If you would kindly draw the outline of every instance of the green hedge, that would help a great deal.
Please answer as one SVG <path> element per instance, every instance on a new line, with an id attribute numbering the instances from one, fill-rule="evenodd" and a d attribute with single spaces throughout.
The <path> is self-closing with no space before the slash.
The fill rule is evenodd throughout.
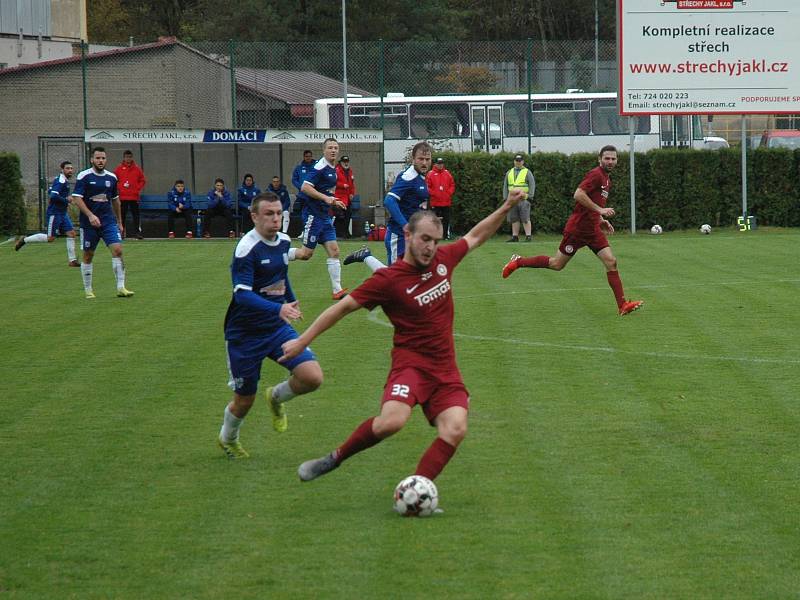
<path id="1" fill-rule="evenodd" d="M 704 223 L 720 226 L 732 226 L 741 212 L 741 157 L 737 148 L 716 151 L 660 149 L 636 154 L 636 228 L 647 229 L 656 222 L 666 230 L 694 228 Z M 794 152 L 784 149 L 760 149 L 748 155 L 748 208 L 761 225 L 800 226 L 800 149 Z M 560 232 L 574 207 L 573 194 L 586 172 L 597 165 L 596 153 L 580 153 L 567 156 L 559 153 L 537 153 L 526 157 L 526 165 L 532 168 L 536 181 L 532 218 L 534 231 Z M 513 163 L 513 153 L 490 154 L 473 152 L 464 154 L 442 153 L 457 184 L 453 200 L 453 228 L 459 232 L 465 232 L 500 203 L 504 176 Z M 628 153 L 620 152 L 618 165 L 612 176 L 612 190 L 609 205 L 617 210 L 613 222 L 618 230 L 630 229 L 630 186 Z"/>
<path id="2" fill-rule="evenodd" d="M 24 199 L 24 191 L 21 181 L 20 159 L 16 154 L 8 153 L 0 153 L 0 234 L 24 234 L 26 227 L 26 215 Z"/>

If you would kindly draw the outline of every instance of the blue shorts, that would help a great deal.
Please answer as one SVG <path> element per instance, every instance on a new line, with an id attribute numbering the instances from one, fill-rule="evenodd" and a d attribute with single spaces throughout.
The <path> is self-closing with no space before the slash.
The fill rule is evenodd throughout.
<path id="1" fill-rule="evenodd" d="M 226 341 L 230 379 L 228 384 L 237 394 L 245 396 L 256 394 L 263 360 L 267 357 L 275 361 L 283 355 L 282 344 L 288 341 L 299 337 L 296 331 L 288 324 L 284 324 L 272 333 L 268 335 Z M 316 356 L 307 347 L 301 354 L 289 361 L 279 364 L 291 372 L 296 367 L 304 362 L 316 360 Z"/>
<path id="2" fill-rule="evenodd" d="M 72 222 L 68 214 L 66 213 L 53 213 L 47 212 L 47 237 L 56 237 L 59 233 L 64 234 L 74 230 Z"/>
<path id="3" fill-rule="evenodd" d="M 105 242 L 106 246 L 123 243 L 116 220 L 102 222 L 99 228 L 80 226 L 80 235 L 81 247 L 85 250 L 89 250 L 94 251 L 98 245 L 101 238 Z"/>
<path id="4" fill-rule="evenodd" d="M 397 234 L 388 229 L 384 240 L 387 253 L 387 266 L 391 265 L 404 255 L 405 251 L 405 242 L 404 233 Z"/>
<path id="5" fill-rule="evenodd" d="M 303 214 L 304 228 L 302 242 L 305 247 L 313 249 L 319 243 L 324 244 L 324 243 L 337 240 L 335 230 L 330 217 L 320 217 L 309 214 L 304 211 Z"/>

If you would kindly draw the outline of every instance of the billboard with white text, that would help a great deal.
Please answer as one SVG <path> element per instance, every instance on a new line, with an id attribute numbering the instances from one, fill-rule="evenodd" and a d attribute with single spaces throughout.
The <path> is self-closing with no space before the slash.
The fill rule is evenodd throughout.
<path id="1" fill-rule="evenodd" d="M 624 115 L 651 114 L 717 114 L 800 113 L 800 0 L 618 0 L 618 48 L 620 81 L 619 94 L 620 112 Z"/>

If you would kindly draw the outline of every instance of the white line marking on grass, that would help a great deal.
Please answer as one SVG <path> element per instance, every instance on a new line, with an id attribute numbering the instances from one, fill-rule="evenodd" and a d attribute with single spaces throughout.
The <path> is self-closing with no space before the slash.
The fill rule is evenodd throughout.
<path id="1" fill-rule="evenodd" d="M 4 245 L 13 241 L 17 238 L 14 237 L 12 237 L 7 240 L 3 242 L 0 242 L 0 246 Z"/>
<path id="2" fill-rule="evenodd" d="M 751 357 L 724 356 L 689 354 L 635 350 L 622 350 L 611 347 L 599 346 L 589 346 L 577 344 L 569 344 L 542 342 L 490 336 L 471 335 L 454 332 L 454 337 L 469 340 L 543 348 L 550 348 L 594 352 L 601 352 L 611 354 L 621 354 L 661 358 L 669 358 L 683 360 L 698 360 L 736 362 L 759 364 L 786 364 L 791 365 L 800 364 L 800 360 Z M 380 318 L 374 310 L 368 313 L 368 320 L 376 324 L 386 327 L 393 328 L 391 323 Z"/>
<path id="3" fill-rule="evenodd" d="M 800 283 L 800 279 L 778 279 L 776 280 L 748 280 L 721 282 L 708 282 L 688 284 L 662 284 L 640 285 L 626 285 L 626 289 L 644 290 L 649 289 L 694 288 L 698 287 L 750 285 L 784 283 Z M 455 295 L 453 299 L 458 300 L 490 296 L 524 294 L 557 293 L 608 290 L 608 285 L 604 286 L 592 287 L 558 288 L 524 290 L 515 290 L 491 292 L 463 295 Z"/>

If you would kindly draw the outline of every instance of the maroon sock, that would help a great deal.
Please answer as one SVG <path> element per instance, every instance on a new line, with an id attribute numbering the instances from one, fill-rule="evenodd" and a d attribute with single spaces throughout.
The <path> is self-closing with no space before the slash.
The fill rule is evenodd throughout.
<path id="1" fill-rule="evenodd" d="M 546 256 L 537 256 L 531 257 L 521 258 L 518 262 L 520 267 L 535 268 L 548 268 L 550 259 L 550 257 Z"/>
<path id="2" fill-rule="evenodd" d="M 422 457 L 415 472 L 416 475 L 420 475 L 432 480 L 437 477 L 455 453 L 456 448 L 442 439 L 437 437 L 429 448 Z"/>
<path id="3" fill-rule="evenodd" d="M 618 271 L 608 271 L 607 274 L 608 282 L 613 291 L 618 307 L 621 308 L 625 301 L 622 283 Z"/>
<path id="4" fill-rule="evenodd" d="M 334 453 L 338 464 L 351 456 L 376 444 L 382 440 L 373 433 L 372 426 L 374 417 L 368 419 L 356 428 L 350 436 Z"/>

